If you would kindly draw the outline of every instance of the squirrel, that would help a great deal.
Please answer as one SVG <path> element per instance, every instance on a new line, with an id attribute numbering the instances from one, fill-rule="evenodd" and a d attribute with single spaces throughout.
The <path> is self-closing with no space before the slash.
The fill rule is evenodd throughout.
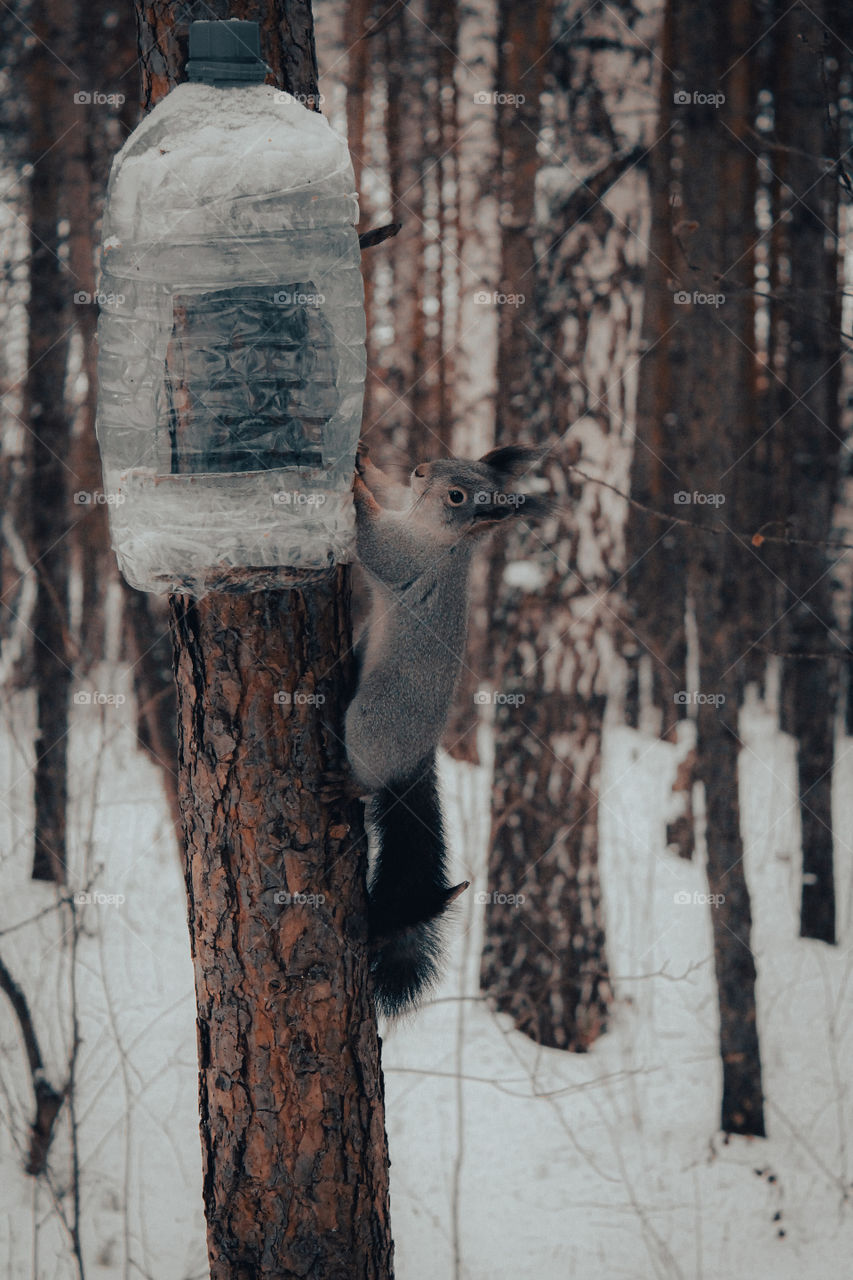
<path id="1" fill-rule="evenodd" d="M 549 514 L 553 506 L 547 498 L 514 492 L 508 486 L 541 459 L 544 450 L 515 445 L 494 449 L 475 461 L 452 459 L 421 463 L 412 470 L 408 485 L 396 483 L 370 461 L 366 444 L 359 444 L 353 488 L 356 516 L 356 550 L 369 582 L 370 610 L 355 647 L 357 686 L 345 720 L 345 749 L 356 781 L 370 799 L 369 818 L 379 845 L 369 888 L 368 918 L 375 997 L 381 1012 L 392 1017 L 416 1005 L 440 975 L 440 917 L 470 882 L 450 885 L 447 878 L 447 848 L 437 781 L 436 752 L 445 728 L 465 653 L 470 566 L 477 544 L 498 525 Z"/>

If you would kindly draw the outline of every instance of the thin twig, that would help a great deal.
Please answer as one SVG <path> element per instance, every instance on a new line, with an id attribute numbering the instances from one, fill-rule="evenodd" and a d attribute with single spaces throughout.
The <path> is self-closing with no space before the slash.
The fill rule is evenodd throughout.
<path id="1" fill-rule="evenodd" d="M 567 469 L 576 473 L 585 480 L 602 486 L 610 490 L 629 504 L 658 520 L 715 536 L 729 537 L 758 546 L 766 542 L 792 546 L 806 546 L 831 549 L 853 550 L 853 543 L 764 534 L 758 532 L 746 533 L 726 528 L 720 528 L 688 520 L 670 513 L 660 511 L 632 497 L 608 481 L 590 475 L 574 464 L 567 464 Z"/>

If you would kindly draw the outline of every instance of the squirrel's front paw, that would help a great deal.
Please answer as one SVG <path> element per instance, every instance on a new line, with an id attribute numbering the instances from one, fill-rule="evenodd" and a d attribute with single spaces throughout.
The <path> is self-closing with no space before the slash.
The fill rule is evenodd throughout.
<path id="1" fill-rule="evenodd" d="M 380 508 L 373 495 L 359 472 L 356 472 L 353 482 L 353 495 L 356 506 L 362 514 L 369 513 L 376 515 L 380 513 Z"/>
<path id="2" fill-rule="evenodd" d="M 364 798 L 364 788 L 359 785 L 351 773 L 343 771 L 327 770 L 319 784 L 315 789 L 315 794 L 324 805 L 332 805 L 338 802 Z"/>

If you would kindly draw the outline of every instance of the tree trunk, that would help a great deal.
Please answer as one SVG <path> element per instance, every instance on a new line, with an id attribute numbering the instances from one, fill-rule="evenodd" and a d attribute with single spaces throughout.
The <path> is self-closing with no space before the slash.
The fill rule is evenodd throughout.
<path id="1" fill-rule="evenodd" d="M 457 260 L 459 285 L 456 318 L 451 449 L 459 457 L 478 457 L 493 446 L 495 439 L 498 309 L 492 300 L 501 290 L 500 194 L 494 176 L 500 170 L 495 95 L 498 55 L 497 12 L 489 0 L 476 0 L 460 12 L 458 33 L 459 59 L 455 69 L 458 181 L 456 190 Z M 491 580 L 491 558 L 485 550 L 475 556 L 470 579 L 469 602 L 470 622 L 465 664 L 443 743 L 456 759 L 479 765 L 477 692 L 483 675 L 488 671 L 493 587 Z M 471 68 L 477 72 L 472 83 Z"/>
<path id="2" fill-rule="evenodd" d="M 78 116 L 69 139 L 71 145 L 65 189 L 69 225 L 68 286 L 75 296 L 73 315 L 81 344 L 81 368 L 87 388 L 78 410 L 71 446 L 72 485 L 75 492 L 93 494 L 101 490 L 101 468 L 95 432 L 97 397 L 97 319 L 95 247 L 117 130 L 120 138 L 134 127 L 139 108 L 122 77 L 136 59 L 136 36 L 133 22 L 109 22 L 112 9 L 108 0 L 86 4 L 75 4 L 75 67 L 79 68 L 81 85 L 99 86 L 102 92 L 123 93 L 125 101 L 114 109 L 88 104 L 74 108 Z M 75 503 L 72 536 L 74 577 L 80 580 L 80 625 L 75 634 L 79 673 L 104 658 L 106 620 L 104 610 L 107 591 L 118 575 L 110 546 L 106 505 L 100 502 Z"/>
<path id="3" fill-rule="evenodd" d="M 748 145 L 755 112 L 751 62 L 746 55 L 757 37 L 747 0 L 686 5 L 672 0 L 673 64 L 681 70 L 680 90 L 689 100 L 678 104 L 683 142 L 681 147 L 683 279 L 692 301 L 672 306 L 683 362 L 671 394 L 681 441 L 676 468 L 683 490 L 708 496 L 723 492 L 724 506 L 704 508 L 733 529 L 753 529 L 759 521 L 750 450 L 765 429 L 756 416 L 753 299 L 755 162 Z M 724 1131 L 764 1135 L 763 1100 L 755 999 L 755 964 L 752 952 L 750 899 L 744 871 L 738 797 L 738 718 L 747 670 L 744 659 L 761 634 L 763 619 L 751 612 L 755 553 L 733 536 L 717 537 L 695 533 L 687 543 L 687 605 L 695 614 L 698 648 L 699 689 L 684 691 L 697 709 L 697 773 L 705 786 L 707 818 L 707 866 L 718 993 L 723 1084 L 720 1122 Z M 725 102 L 708 103 L 709 87 L 725 84 Z M 708 515 L 690 510 L 696 523 L 712 523 Z"/>
<path id="4" fill-rule="evenodd" d="M 388 244 L 385 260 L 394 277 L 388 305 L 394 339 L 382 350 L 383 362 L 378 374 L 385 385 L 376 400 L 384 406 L 379 420 L 384 434 L 390 432 L 392 445 L 414 463 L 422 459 L 441 455 L 444 451 L 432 434 L 439 424 L 424 420 L 424 252 L 425 242 L 423 170 L 433 162 L 424 150 L 430 62 L 424 36 L 423 14 L 404 5 L 382 32 L 387 90 L 386 139 L 391 220 L 402 224 L 400 233 Z"/>
<path id="5" fill-rule="evenodd" d="M 173 676 L 168 616 L 164 616 L 163 602 L 134 589 L 122 579 L 124 638 L 126 655 L 131 667 L 136 703 L 136 732 L 139 745 L 159 767 L 176 838 L 181 841 L 182 823 L 178 789 L 178 747 L 175 686 Z"/>
<path id="6" fill-rule="evenodd" d="M 584 14 L 567 41 L 557 42 L 551 55 L 555 84 L 548 173 L 541 175 L 542 205 L 549 212 L 531 241 L 537 127 L 529 134 L 528 155 L 506 171 L 523 177 L 507 211 L 504 293 L 524 294 L 524 304 L 502 306 L 499 366 L 498 444 L 520 437 L 551 445 L 566 433 L 552 456 L 560 513 L 553 526 L 510 541 L 507 559 L 522 562 L 535 588 L 518 587 L 509 575 L 493 572 L 491 627 L 503 637 L 495 666 L 495 819 L 481 976 L 484 989 L 537 1042 L 582 1051 L 604 1031 L 610 997 L 598 864 L 598 810 L 604 711 L 616 671 L 621 605 L 613 590 L 624 562 L 625 503 L 594 483 L 579 489 L 565 477 L 572 462 L 620 489 L 626 485 L 633 438 L 634 404 L 630 370 L 636 357 L 641 313 L 642 257 L 648 219 L 646 181 L 637 167 L 648 139 L 624 107 L 626 86 L 651 77 L 651 64 L 620 48 L 622 27 L 613 11 Z M 515 29 L 504 29 L 516 57 L 544 72 L 543 47 L 519 49 Z M 500 92 L 524 91 L 528 104 L 536 100 L 529 71 L 518 83 L 498 74 Z M 654 39 L 653 20 L 647 20 L 646 44 Z M 512 127 L 513 149 L 524 140 Z"/>
<path id="7" fill-rule="evenodd" d="M 347 138 L 354 169 L 355 188 L 359 198 L 360 216 L 360 231 L 365 231 L 375 224 L 371 221 L 372 212 L 365 190 L 365 174 L 371 167 L 367 128 L 370 111 L 370 101 L 374 86 L 371 76 L 371 51 L 375 46 L 375 39 L 366 38 L 371 29 L 370 16 L 373 7 L 372 0 L 354 0 L 344 6 L 343 23 L 343 38 L 346 51 L 346 67 L 345 71 Z M 367 372 L 365 383 L 363 421 L 373 423 L 375 416 L 374 402 L 378 381 L 373 371 L 378 366 L 375 348 L 374 287 L 375 255 L 369 253 L 363 261 L 364 303 L 365 307 Z"/>
<path id="8" fill-rule="evenodd" d="M 673 145 L 678 122 L 673 117 L 673 15 L 668 9 L 662 24 L 659 76 L 657 142 L 649 154 L 651 216 L 638 387 L 637 418 L 638 447 L 632 452 L 631 493 L 639 501 L 655 510 L 680 514 L 673 505 L 674 494 L 682 488 L 677 467 L 679 425 L 673 411 L 672 390 L 684 360 L 673 304 L 681 263 L 673 226 L 682 220 L 682 186 L 673 167 Z M 686 669 L 684 541 L 675 530 L 633 506 L 627 520 L 627 596 L 634 604 L 629 618 L 633 635 L 625 639 L 625 655 L 629 665 L 628 723 L 640 726 L 638 663 L 647 659 L 651 662 L 652 703 L 660 713 L 660 734 L 665 740 L 674 741 L 679 719 L 684 715 L 684 705 L 676 696 L 685 689 Z"/>
<path id="9" fill-rule="evenodd" d="M 329 799 L 325 789 L 345 772 L 342 719 L 352 683 L 349 572 L 341 567 L 296 589 L 236 595 L 212 593 L 196 603 L 176 596 L 171 601 L 179 706 L 180 794 L 186 839 L 186 878 L 196 983 L 204 1192 L 212 1280 L 321 1276 L 333 1280 L 387 1280 L 393 1273 L 388 1201 L 388 1160 L 378 1034 L 368 979 L 365 876 L 366 854 L 360 805 L 351 799 Z M 279 2 L 266 8 L 261 31 L 301 31 L 279 60 L 266 40 L 261 49 L 287 90 L 316 97 L 316 66 L 309 6 Z M 167 80 L 146 86 L 150 104 L 177 78 L 186 46 L 186 26 L 172 26 L 168 8 L 139 9 L 141 42 L 151 49 L 155 35 L 166 44 Z"/>
<path id="10" fill-rule="evenodd" d="M 392 1274 L 382 1082 L 375 1017 L 368 987 L 364 843 L 359 802 L 351 800 L 328 806 L 318 797 L 328 773 L 343 769 L 342 718 L 351 678 L 347 570 L 339 569 L 330 582 L 305 590 L 207 597 L 195 604 L 173 599 L 176 670 L 179 694 L 180 782 L 187 843 L 186 877 L 197 996 L 204 1193 L 212 1280 L 259 1280 L 263 1277 L 386 1278 Z"/>
<path id="11" fill-rule="evenodd" d="M 72 678 L 68 609 L 69 470 L 65 461 L 69 454 L 71 424 L 65 394 L 71 303 L 69 281 L 59 256 L 61 201 L 67 167 L 69 114 L 83 110 L 72 102 L 71 80 L 62 57 L 74 19 L 66 0 L 53 0 L 32 17 L 35 40 L 27 54 L 26 81 L 30 112 L 29 149 L 33 168 L 29 179 L 31 244 L 27 372 L 23 418 L 30 430 L 28 469 L 30 490 L 28 552 L 36 571 L 37 592 L 32 621 L 38 725 L 35 753 L 35 845 L 32 878 L 64 882 L 66 878 L 66 833 L 68 708 Z"/>
<path id="12" fill-rule="evenodd" d="M 832 5 L 819 0 L 812 8 L 785 12 L 777 30 L 780 45 L 775 88 L 776 135 L 780 147 L 773 157 L 787 205 L 784 229 L 789 267 L 790 300 L 783 313 L 773 310 L 778 323 L 787 323 L 787 349 L 778 390 L 775 458 L 780 504 L 778 513 L 794 536 L 821 541 L 831 537 L 838 485 L 840 364 L 839 254 L 835 237 L 827 248 L 827 232 L 836 235 L 838 215 L 838 180 L 821 159 L 834 151 L 827 127 L 826 90 L 837 101 L 837 61 L 825 87 L 822 76 L 825 58 L 840 55 Z M 801 935 L 832 943 L 836 941 L 831 792 L 839 661 L 830 655 L 836 634 L 830 572 L 837 555 L 817 547 L 797 546 L 794 553 L 775 551 L 768 560 L 778 577 L 777 610 L 782 622 L 771 638 L 783 653 L 782 728 L 797 739 L 802 850 Z"/>

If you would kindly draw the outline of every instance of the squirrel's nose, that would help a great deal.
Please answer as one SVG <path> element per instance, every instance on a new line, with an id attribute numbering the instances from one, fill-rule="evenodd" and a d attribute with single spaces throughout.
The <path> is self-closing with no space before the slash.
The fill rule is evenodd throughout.
<path id="1" fill-rule="evenodd" d="M 414 469 L 414 475 L 419 478 L 424 478 L 426 473 L 425 468 L 425 464 L 421 464 Z"/>

